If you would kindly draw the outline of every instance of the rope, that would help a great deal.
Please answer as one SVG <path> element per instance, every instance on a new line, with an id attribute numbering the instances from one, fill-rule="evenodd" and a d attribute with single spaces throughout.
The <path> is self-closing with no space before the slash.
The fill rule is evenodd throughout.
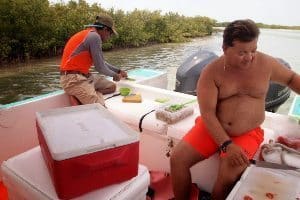
<path id="1" fill-rule="evenodd" d="M 122 94 L 118 93 L 116 94 L 115 94 L 104 99 L 105 100 L 107 100 L 116 96 L 118 96 Z"/>
<path id="2" fill-rule="evenodd" d="M 139 129 L 141 133 L 142 131 L 142 122 L 145 117 L 149 114 L 155 111 L 155 109 L 154 109 L 149 112 L 145 114 L 140 118 L 139 123 Z"/>

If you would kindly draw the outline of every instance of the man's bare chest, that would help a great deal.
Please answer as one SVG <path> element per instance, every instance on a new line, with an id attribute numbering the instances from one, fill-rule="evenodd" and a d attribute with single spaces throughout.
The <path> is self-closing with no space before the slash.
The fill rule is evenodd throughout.
<path id="1" fill-rule="evenodd" d="M 220 93 L 218 95 L 220 99 L 224 99 L 228 98 L 232 96 L 248 96 L 254 98 L 264 98 L 267 92 L 269 85 L 269 81 L 267 77 L 268 76 L 263 76 L 259 75 L 257 76 L 240 76 L 228 77 L 222 78 L 222 79 L 218 88 L 219 89 L 218 93 Z"/>

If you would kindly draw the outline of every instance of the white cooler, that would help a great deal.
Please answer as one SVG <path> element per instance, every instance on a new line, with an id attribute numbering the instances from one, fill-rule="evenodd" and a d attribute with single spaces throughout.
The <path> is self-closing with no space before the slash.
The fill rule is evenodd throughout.
<path id="1" fill-rule="evenodd" d="M 22 199 L 29 200 L 55 200 L 59 199 L 55 191 L 55 189 L 51 181 L 50 175 L 43 159 L 40 148 L 39 146 L 28 151 L 11 158 L 3 162 L 2 167 L 3 177 L 3 181 L 8 190 L 9 198 L 11 200 L 18 200 Z M 127 181 L 120 183 L 111 185 L 85 194 L 73 199 L 80 200 L 141 200 L 146 198 L 146 194 L 150 180 L 149 172 L 146 167 L 139 165 L 138 174 L 137 176 Z"/>
<path id="2" fill-rule="evenodd" d="M 248 167 L 229 195 L 226 200 L 237 200 L 250 199 L 256 200 L 257 199 L 267 199 L 290 200 L 296 200 L 300 198 L 300 174 L 295 171 L 274 169 L 258 167 L 252 165 Z"/>
<path id="3" fill-rule="evenodd" d="M 137 175 L 138 171 L 139 142 L 138 133 L 129 128 L 127 125 L 112 115 L 109 111 L 99 104 L 88 104 L 79 106 L 60 108 L 37 113 L 37 127 L 38 137 L 42 153 L 51 176 L 54 186 L 59 198 L 68 199 L 78 196 L 96 189 L 127 180 Z"/>

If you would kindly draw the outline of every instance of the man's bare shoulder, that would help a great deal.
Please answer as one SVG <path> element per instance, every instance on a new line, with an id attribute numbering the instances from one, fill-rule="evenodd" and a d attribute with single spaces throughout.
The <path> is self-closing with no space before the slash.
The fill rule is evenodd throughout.
<path id="1" fill-rule="evenodd" d="M 219 70 L 219 69 L 224 67 L 224 59 L 222 55 L 221 57 L 217 58 L 208 64 L 204 69 L 208 72 L 212 72 L 214 73 Z"/>
<path id="2" fill-rule="evenodd" d="M 206 84 L 211 81 L 215 83 L 220 81 L 218 81 L 222 76 L 222 74 L 224 66 L 224 58 L 222 57 L 218 57 L 220 58 L 217 58 L 205 66 L 205 67 L 202 71 L 200 75 L 201 82 L 205 83 Z"/>
<path id="3" fill-rule="evenodd" d="M 269 55 L 262 52 L 257 51 L 259 52 L 256 53 L 256 57 L 260 65 L 261 64 L 265 64 L 277 62 L 276 58 L 273 57 Z"/>
<path id="4" fill-rule="evenodd" d="M 256 66 L 257 70 L 262 71 L 260 72 L 272 73 L 274 71 L 278 71 L 278 69 L 281 69 L 280 72 L 283 68 L 285 71 L 285 68 L 283 64 L 276 58 L 269 55 L 261 52 L 257 52 L 256 59 Z"/>

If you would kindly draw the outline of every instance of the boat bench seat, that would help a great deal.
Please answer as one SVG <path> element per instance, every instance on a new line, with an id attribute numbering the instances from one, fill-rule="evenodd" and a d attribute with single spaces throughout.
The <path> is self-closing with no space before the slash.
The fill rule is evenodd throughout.
<path id="1" fill-rule="evenodd" d="M 156 119 L 155 112 L 152 112 L 146 116 L 143 120 L 142 126 L 143 130 L 141 136 L 141 162 L 147 156 L 146 163 L 150 170 L 156 169 L 169 171 L 169 160 L 165 156 L 166 152 L 172 151 L 172 147 L 169 147 L 169 141 L 172 140 L 176 146 L 176 143 L 191 129 L 195 122 L 195 120 L 200 114 L 199 108 L 197 103 L 189 105 L 194 107 L 194 112 L 193 114 L 178 122 L 173 124 L 167 124 L 166 122 Z M 146 86 L 130 84 L 118 84 L 118 88 L 123 87 L 127 87 L 132 88 L 132 93 L 140 93 L 142 97 L 142 103 L 122 103 L 122 96 L 117 96 L 107 99 L 105 103 L 109 111 L 121 120 L 129 125 L 136 130 L 139 131 L 139 123 L 142 116 L 147 113 L 160 107 L 162 104 L 155 101 L 156 98 L 165 98 L 170 99 L 169 104 L 187 102 L 196 98 L 193 96 L 176 92 L 163 90 L 156 88 Z M 210 192 L 213 186 L 212 183 L 215 181 L 204 181 L 207 180 L 212 180 L 216 179 L 219 161 L 219 156 L 216 154 L 210 158 L 196 165 L 192 169 L 192 174 L 193 182 L 197 183 L 201 188 L 209 192 Z M 270 129 L 266 129 L 265 139 L 264 143 L 268 142 L 270 138 L 274 138 L 274 132 Z M 105 98 L 111 96 L 112 94 L 108 95 L 105 95 Z M 157 155 L 149 157 L 149 155 L 153 155 Z M 255 156 L 258 157 L 259 153 Z"/>
<path id="2" fill-rule="evenodd" d="M 114 96 L 114 94 L 110 94 L 104 95 L 105 103 L 107 109 L 124 122 L 126 123 L 136 130 L 145 133 L 156 133 L 160 135 L 167 135 L 168 130 L 171 125 L 167 123 L 156 118 L 155 111 L 164 105 L 169 104 L 182 103 L 190 101 L 197 97 L 185 94 L 162 89 L 138 84 L 130 83 L 117 83 L 117 92 L 122 87 L 127 87 L 131 89 L 131 94 L 140 94 L 142 99 L 142 103 L 126 103 L 122 101 L 123 96 Z M 169 100 L 165 103 L 161 103 L 155 100 L 160 98 Z M 195 112 L 194 117 L 199 115 L 199 111 L 197 115 Z M 199 106 L 195 105 L 196 109 Z"/>

